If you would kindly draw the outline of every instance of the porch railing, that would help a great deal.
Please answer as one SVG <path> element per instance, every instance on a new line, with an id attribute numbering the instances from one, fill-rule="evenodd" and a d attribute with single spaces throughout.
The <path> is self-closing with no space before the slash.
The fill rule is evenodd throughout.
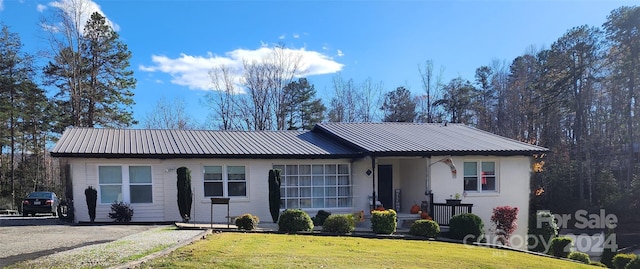
<path id="1" fill-rule="evenodd" d="M 444 225 L 448 226 L 451 218 L 456 215 L 466 213 L 472 213 L 473 204 L 457 204 L 453 205 L 444 203 L 431 203 L 431 216 L 435 222 L 436 222 L 440 225 Z"/>

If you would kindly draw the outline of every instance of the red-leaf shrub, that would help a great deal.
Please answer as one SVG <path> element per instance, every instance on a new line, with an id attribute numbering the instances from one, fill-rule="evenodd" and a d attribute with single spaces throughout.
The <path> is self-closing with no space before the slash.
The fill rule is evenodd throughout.
<path id="1" fill-rule="evenodd" d="M 519 210 L 517 207 L 505 206 L 500 206 L 493 209 L 493 213 L 491 217 L 491 221 L 495 226 L 495 233 L 498 237 L 498 240 L 504 245 L 509 245 L 509 239 L 511 235 L 516 230 L 517 226 L 517 215 Z"/>

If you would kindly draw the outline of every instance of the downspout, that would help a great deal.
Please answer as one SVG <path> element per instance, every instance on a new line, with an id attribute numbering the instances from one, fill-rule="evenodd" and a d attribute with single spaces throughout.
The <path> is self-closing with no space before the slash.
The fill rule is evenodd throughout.
<path id="1" fill-rule="evenodd" d="M 430 157 L 426 157 L 425 155 L 426 168 L 425 189 L 425 195 L 429 195 L 432 191 L 431 184 L 431 176 L 430 171 L 431 171 L 430 167 L 431 167 Z"/>
<path id="2" fill-rule="evenodd" d="M 372 174 L 372 202 L 371 209 L 375 209 L 376 207 L 376 200 L 377 202 L 376 195 L 376 186 L 375 182 L 376 178 L 376 171 L 375 158 L 372 154 L 371 156 Z"/>

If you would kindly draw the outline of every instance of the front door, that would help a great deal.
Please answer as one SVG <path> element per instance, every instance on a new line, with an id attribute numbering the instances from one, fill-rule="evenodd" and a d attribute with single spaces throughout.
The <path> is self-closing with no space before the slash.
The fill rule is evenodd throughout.
<path id="1" fill-rule="evenodd" d="M 393 208 L 393 194 L 392 165 L 378 165 L 378 189 L 377 191 L 378 195 L 377 199 L 381 202 L 385 209 L 389 209 Z"/>

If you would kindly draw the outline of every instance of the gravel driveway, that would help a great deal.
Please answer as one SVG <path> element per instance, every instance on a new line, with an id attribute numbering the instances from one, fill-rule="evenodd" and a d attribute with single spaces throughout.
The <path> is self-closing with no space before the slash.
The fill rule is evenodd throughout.
<path id="1" fill-rule="evenodd" d="M 134 234 L 149 230 L 159 226 L 149 225 L 103 225 L 85 226 L 69 225 L 52 217 L 28 217 L 0 216 L 0 268 L 7 266 L 20 261 L 31 260 L 44 256 L 84 246 L 109 242 Z"/>

